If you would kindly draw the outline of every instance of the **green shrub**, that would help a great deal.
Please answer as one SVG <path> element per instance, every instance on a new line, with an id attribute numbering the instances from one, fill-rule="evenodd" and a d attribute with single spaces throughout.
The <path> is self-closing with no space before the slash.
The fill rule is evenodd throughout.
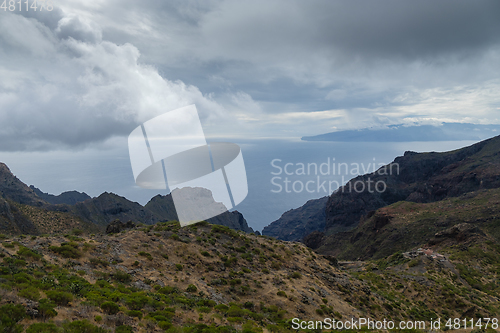
<path id="1" fill-rule="evenodd" d="M 142 251 L 138 253 L 141 256 L 143 256 L 147 258 L 148 260 L 152 261 L 153 259 L 152 255 L 151 254 L 147 252 Z"/>
<path id="2" fill-rule="evenodd" d="M 90 264 L 95 267 L 96 266 L 101 265 L 105 267 L 106 267 L 110 264 L 106 261 L 98 258 L 92 257 L 94 258 L 90 258 L 89 261 Z"/>
<path id="3" fill-rule="evenodd" d="M 237 285 L 241 284 L 242 282 L 242 280 L 240 279 L 233 279 L 231 280 L 230 281 L 230 285 L 234 286 Z"/>
<path id="4" fill-rule="evenodd" d="M 73 300 L 73 295 L 67 292 L 57 291 L 52 290 L 46 292 L 48 299 L 49 299 L 54 302 L 58 305 L 65 306 L 70 302 Z"/>
<path id="5" fill-rule="evenodd" d="M 189 292 L 195 292 L 197 291 L 197 287 L 195 285 L 191 284 L 187 287 L 186 291 Z"/>
<path id="6" fill-rule="evenodd" d="M 210 307 L 206 306 L 202 306 L 198 308 L 198 311 L 202 313 L 210 313 L 212 309 Z"/>
<path id="7" fill-rule="evenodd" d="M 230 317 L 243 317 L 245 314 L 245 310 L 244 310 L 239 307 L 235 305 L 232 305 L 227 311 L 227 316 Z"/>
<path id="8" fill-rule="evenodd" d="M 249 309 L 253 309 L 254 307 L 254 303 L 249 301 L 248 301 L 244 303 L 244 308 Z"/>
<path id="9" fill-rule="evenodd" d="M 18 292 L 18 296 L 24 297 L 31 300 L 36 301 L 38 301 L 40 298 L 40 294 L 39 290 L 36 287 L 30 286 Z"/>
<path id="10" fill-rule="evenodd" d="M 106 314 L 113 315 L 119 312 L 119 305 L 114 302 L 108 301 L 101 304 L 101 308 Z"/>
<path id="11" fill-rule="evenodd" d="M 13 278 L 17 285 L 18 284 L 27 283 L 31 282 L 32 278 L 33 277 L 29 275 L 26 273 L 22 272 L 13 275 Z"/>
<path id="12" fill-rule="evenodd" d="M 62 331 L 53 323 L 35 323 L 31 325 L 27 329 L 26 333 L 58 333 Z"/>
<path id="13" fill-rule="evenodd" d="M 283 291 L 279 291 L 278 290 L 277 295 L 283 297 L 287 297 L 286 293 Z"/>
<path id="14" fill-rule="evenodd" d="M 206 251 L 201 250 L 200 252 L 203 256 L 207 257 L 211 257 L 210 253 Z"/>
<path id="15" fill-rule="evenodd" d="M 131 317 L 135 317 L 139 319 L 141 319 L 143 315 L 141 311 L 137 310 L 130 310 L 126 312 L 127 315 Z"/>
<path id="16" fill-rule="evenodd" d="M 117 282 L 127 283 L 131 281 L 131 275 L 127 273 L 120 270 L 116 270 L 112 275 L 114 280 L 119 281 Z"/>
<path id="17" fill-rule="evenodd" d="M 227 305 L 223 304 L 219 304 L 214 307 L 214 308 L 219 311 L 222 312 L 227 312 L 229 308 Z"/>
<path id="18" fill-rule="evenodd" d="M 13 305 L 15 304 L 7 304 L 0 307 L 0 332 L 14 332 L 12 333 L 22 332 L 23 328 L 21 325 L 17 324 L 18 322 L 27 316 L 25 308 L 19 304 Z"/>
<path id="19" fill-rule="evenodd" d="M 78 244 L 73 242 L 68 242 L 70 243 L 62 243 L 60 247 L 54 246 L 50 246 L 49 249 L 50 250 L 54 252 L 59 254 L 65 258 L 71 258 L 76 259 L 81 257 L 82 255 L 81 251 L 78 248 Z"/>
<path id="20" fill-rule="evenodd" d="M 92 324 L 87 320 L 81 320 L 77 321 L 74 321 L 70 323 L 66 323 L 63 325 L 64 331 L 66 333 L 108 333 L 109 331 L 99 327 Z"/>
<path id="21" fill-rule="evenodd" d="M 27 258 L 31 258 L 35 260 L 37 260 L 41 259 L 42 256 L 38 253 L 24 246 L 20 246 L 18 252 L 17 250 L 17 255 Z"/>
<path id="22" fill-rule="evenodd" d="M 130 326 L 126 325 L 122 325 L 117 327 L 116 326 L 115 333 L 134 333 L 133 328 Z"/>
<path id="23" fill-rule="evenodd" d="M 299 272 L 295 272 L 291 274 L 290 277 L 296 279 L 298 279 L 302 277 L 302 276 Z"/>
<path id="24" fill-rule="evenodd" d="M 39 315 L 44 319 L 46 319 L 51 318 L 57 316 L 57 311 L 53 308 L 57 305 L 45 297 L 44 299 L 39 300 L 39 303 L 38 307 Z"/>
<path id="25" fill-rule="evenodd" d="M 158 322 L 158 326 L 162 329 L 165 330 L 167 330 L 172 327 L 172 324 L 170 322 L 166 321 L 162 321 Z"/>
<path id="26" fill-rule="evenodd" d="M 151 299 L 142 293 L 134 293 L 129 295 L 126 298 L 125 303 L 130 310 L 139 310 L 143 308 L 148 302 Z"/>
<path id="27" fill-rule="evenodd" d="M 183 265 L 179 264 L 175 264 L 175 267 L 177 271 L 182 271 L 183 269 Z"/>

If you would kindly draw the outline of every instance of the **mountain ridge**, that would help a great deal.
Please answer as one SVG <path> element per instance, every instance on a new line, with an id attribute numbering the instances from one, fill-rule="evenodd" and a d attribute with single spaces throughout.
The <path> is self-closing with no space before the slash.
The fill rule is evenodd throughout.
<path id="1" fill-rule="evenodd" d="M 123 222 L 133 221 L 137 223 L 154 224 L 163 221 L 177 220 L 177 215 L 170 195 L 154 197 L 144 206 L 113 193 L 105 192 L 93 199 L 85 193 L 70 191 L 55 195 L 44 193 L 33 185 L 29 187 L 16 177 L 4 163 L 0 163 L 0 232 L 11 233 L 37 234 L 55 232 L 68 232 L 75 228 L 93 232 L 102 232 L 109 223 L 116 220 Z M 241 213 L 227 211 L 208 220 L 213 224 L 225 225 L 231 228 L 244 231 L 250 233 L 255 232 L 248 225 Z M 54 229 L 49 228 L 50 221 L 54 221 Z"/>
<path id="2" fill-rule="evenodd" d="M 441 153 L 431 152 L 427 153 L 405 152 L 403 156 L 396 157 L 393 162 L 372 173 L 358 176 L 350 180 L 342 187 L 330 195 L 325 207 L 325 220 L 322 219 L 322 214 L 318 211 L 319 219 L 313 222 L 307 221 L 308 226 L 321 226 L 324 222 L 325 228 L 318 227 L 314 230 L 308 229 L 309 233 L 315 232 L 312 238 L 316 242 L 333 233 L 348 231 L 356 227 L 360 220 L 378 209 L 399 201 L 426 202 L 432 202 L 482 189 L 495 188 L 500 187 L 500 135 L 463 148 Z M 294 222 L 279 219 L 265 230 L 271 230 L 279 225 L 281 230 L 277 237 L 283 237 L 297 229 L 296 224 L 302 221 L 299 214 L 305 205 L 291 211 L 297 214 Z M 372 188 L 377 181 L 381 181 L 388 187 L 382 193 L 373 190 L 371 194 L 366 190 L 356 192 L 355 187 L 367 189 L 370 184 Z M 308 235 L 297 233 L 294 236 L 296 240 L 302 239 Z M 322 245 L 314 244 L 318 249 Z"/>
<path id="3" fill-rule="evenodd" d="M 486 125 L 466 123 L 450 123 L 444 122 L 439 125 L 408 125 L 404 124 L 392 125 L 380 129 L 368 128 L 352 130 L 344 130 L 311 136 L 305 136 L 300 139 L 304 141 L 325 141 L 348 142 L 412 142 L 421 141 L 425 142 L 436 141 L 453 141 L 472 140 L 474 141 L 483 140 L 493 135 L 497 135 L 500 131 L 500 125 Z"/>

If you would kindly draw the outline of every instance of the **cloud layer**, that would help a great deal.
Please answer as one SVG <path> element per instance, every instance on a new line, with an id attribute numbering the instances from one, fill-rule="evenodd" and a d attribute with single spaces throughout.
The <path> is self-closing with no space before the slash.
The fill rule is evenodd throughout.
<path id="1" fill-rule="evenodd" d="M 338 129 L 388 125 L 396 123 L 453 121 L 483 123 L 499 123 L 500 83 L 496 73 L 500 72 L 500 3 L 494 0 L 477 2 L 456 0 L 406 2 L 396 1 L 316 1 L 312 3 L 296 0 L 258 1 L 159 1 L 105 0 L 97 2 L 60 0 L 53 12 L 0 12 L 0 150 L 40 150 L 79 147 L 100 143 L 118 136 L 125 136 L 140 123 L 166 111 L 194 103 L 198 106 L 208 136 L 295 136 L 313 135 Z"/>

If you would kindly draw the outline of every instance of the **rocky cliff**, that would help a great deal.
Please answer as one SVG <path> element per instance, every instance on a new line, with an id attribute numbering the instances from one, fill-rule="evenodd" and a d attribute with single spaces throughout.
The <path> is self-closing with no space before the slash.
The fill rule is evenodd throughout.
<path id="1" fill-rule="evenodd" d="M 306 235 L 319 230 L 324 230 L 326 217 L 326 204 L 329 198 L 325 196 L 325 197 L 318 199 L 310 200 L 305 204 L 299 208 L 290 210 L 284 213 L 280 218 L 264 228 L 262 232 L 265 235 L 288 241 L 300 241 Z"/>
<path id="2" fill-rule="evenodd" d="M 103 231 L 108 224 L 116 220 L 123 222 L 133 221 L 137 223 L 154 224 L 160 221 L 168 221 L 177 220 L 177 216 L 171 195 L 163 196 L 159 195 L 152 198 L 145 207 L 113 193 L 106 192 L 95 198 L 90 198 L 87 194 L 75 191 L 65 192 L 57 196 L 45 193 L 33 186 L 29 187 L 16 177 L 5 164 L 0 163 L 0 233 L 31 234 L 66 232 L 75 229 L 87 230 L 92 232 Z M 225 212 L 208 220 L 212 224 L 224 225 L 236 230 L 240 230 L 251 233 L 253 231 L 239 212 Z"/>
<path id="3" fill-rule="evenodd" d="M 164 196 L 158 195 L 152 198 L 145 206 L 146 209 L 152 212 L 165 221 L 174 220 L 178 220 L 175 208 L 171 194 L 169 194 Z M 247 222 L 241 213 L 237 211 L 231 212 L 227 211 L 223 213 L 207 220 L 208 223 L 227 226 L 235 230 L 239 230 L 250 233 L 254 232 L 254 230 L 248 226 Z"/>
<path id="4" fill-rule="evenodd" d="M 451 197 L 455 197 L 473 191 L 500 187 L 500 138 L 498 136 L 464 148 L 442 153 L 430 152 L 426 153 L 406 152 L 391 163 L 372 173 L 356 177 L 329 197 L 323 209 L 322 199 L 312 200 L 301 207 L 286 213 L 279 219 L 264 229 L 264 233 L 284 240 L 299 240 L 314 232 L 307 243 L 314 247 L 320 247 L 323 236 L 352 230 L 364 219 L 370 216 L 378 209 L 399 201 L 407 201 L 421 203 L 435 202 Z M 324 226 L 320 224 L 324 208 Z M 316 214 L 311 211 L 311 207 L 317 207 Z M 314 221 L 313 216 L 319 217 Z"/>

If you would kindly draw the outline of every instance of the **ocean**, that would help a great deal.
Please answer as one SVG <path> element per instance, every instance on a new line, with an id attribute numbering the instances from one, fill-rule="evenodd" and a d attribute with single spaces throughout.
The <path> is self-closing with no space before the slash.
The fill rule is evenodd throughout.
<path id="1" fill-rule="evenodd" d="M 290 139 L 238 139 L 208 140 L 212 142 L 219 141 L 233 142 L 240 145 L 245 163 L 249 191 L 246 199 L 235 208 L 242 213 L 250 226 L 259 231 L 287 211 L 302 205 L 307 201 L 328 195 L 338 187 L 357 175 L 375 171 L 380 166 L 391 162 L 406 151 L 426 152 L 431 151 L 441 152 L 460 148 L 473 144 L 473 141 L 415 142 L 366 142 L 325 142 L 303 141 L 296 138 Z M 103 192 L 112 192 L 144 205 L 156 194 L 166 195 L 167 191 L 145 190 L 135 185 L 131 170 L 126 141 L 119 145 L 119 148 L 100 150 L 89 148 L 78 151 L 26 152 L 0 152 L 0 162 L 6 163 L 14 174 L 26 184 L 35 186 L 45 192 L 56 194 L 66 191 L 74 190 L 85 192 L 91 196 L 97 196 Z"/>

